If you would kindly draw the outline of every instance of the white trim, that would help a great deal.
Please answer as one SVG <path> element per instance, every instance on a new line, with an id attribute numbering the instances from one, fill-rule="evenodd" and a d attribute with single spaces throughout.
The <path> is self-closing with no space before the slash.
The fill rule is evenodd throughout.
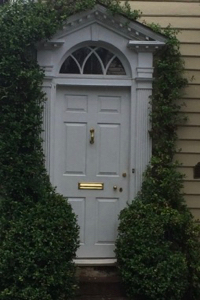
<path id="1" fill-rule="evenodd" d="M 76 266 L 113 266 L 117 264 L 117 259 L 74 259 L 73 262 L 74 262 Z"/>
<path id="2" fill-rule="evenodd" d="M 60 85 L 66 85 L 71 86 L 69 85 L 90 86 L 131 86 L 132 84 L 132 80 L 130 79 L 121 79 L 123 78 L 115 79 L 94 79 L 82 78 L 78 79 L 72 78 L 55 78 L 54 81 L 55 84 Z"/>
<path id="3" fill-rule="evenodd" d="M 156 41 L 138 41 L 132 40 L 128 42 L 128 48 L 132 49 L 136 51 L 147 51 L 145 52 L 155 51 L 159 49 L 165 45 L 165 43 L 164 42 Z"/>
<path id="4" fill-rule="evenodd" d="M 60 85 L 81 87 L 86 86 L 113 87 L 130 87 L 130 134 L 131 138 L 130 149 L 129 179 L 130 201 L 132 201 L 141 187 L 142 179 L 142 175 L 145 170 L 151 155 L 151 141 L 148 132 L 150 128 L 149 119 L 149 97 L 152 93 L 153 59 L 153 51 L 164 45 L 165 39 L 162 35 L 154 33 L 152 30 L 137 22 L 129 22 L 128 26 L 123 26 L 123 21 L 129 21 L 121 16 L 110 16 L 104 7 L 98 5 L 92 10 L 78 14 L 69 18 L 65 28 L 56 34 L 51 41 L 41 44 L 38 53 L 38 62 L 45 72 L 44 90 L 48 99 L 46 105 L 44 124 L 46 133 L 45 138 L 45 146 L 47 161 L 47 167 L 51 166 L 49 172 L 52 184 L 54 181 L 54 171 L 52 167 L 54 163 L 55 142 L 53 138 L 55 134 L 55 115 L 56 93 L 56 87 Z M 60 67 L 67 56 L 78 48 L 88 44 L 92 44 L 104 47 L 116 54 L 121 61 L 126 71 L 127 76 L 99 75 L 72 75 L 59 74 Z M 75 264 L 81 266 L 116 265 L 116 259 L 111 258 L 109 259 L 74 259 Z"/>

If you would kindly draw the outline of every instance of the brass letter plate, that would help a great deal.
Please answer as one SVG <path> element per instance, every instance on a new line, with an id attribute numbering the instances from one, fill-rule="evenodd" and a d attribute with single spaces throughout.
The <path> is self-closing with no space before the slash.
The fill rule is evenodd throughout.
<path id="1" fill-rule="evenodd" d="M 78 189 L 93 190 L 103 190 L 104 188 L 104 183 L 94 182 L 79 182 L 78 185 Z"/>

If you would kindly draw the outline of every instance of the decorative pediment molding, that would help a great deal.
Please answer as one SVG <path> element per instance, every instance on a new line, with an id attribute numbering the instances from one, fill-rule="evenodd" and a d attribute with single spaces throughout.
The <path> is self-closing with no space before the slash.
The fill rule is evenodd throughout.
<path id="1" fill-rule="evenodd" d="M 55 49 L 62 46 L 65 40 L 68 35 L 85 27 L 94 24 L 98 24 L 122 36 L 129 40 L 128 47 L 137 51 L 153 51 L 164 45 L 166 41 L 166 39 L 163 35 L 156 33 L 146 26 L 136 21 L 131 21 L 122 15 L 113 15 L 108 11 L 106 7 L 98 4 L 93 9 L 82 12 L 69 17 L 61 30 L 57 32 L 55 36 L 49 41 L 45 42 L 39 45 L 47 49 Z"/>

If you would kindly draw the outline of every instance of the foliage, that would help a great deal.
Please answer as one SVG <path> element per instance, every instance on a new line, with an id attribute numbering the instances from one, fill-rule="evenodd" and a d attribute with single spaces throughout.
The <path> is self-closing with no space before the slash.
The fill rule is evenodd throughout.
<path id="1" fill-rule="evenodd" d="M 153 143 L 153 151 L 150 163 L 145 173 L 141 190 L 131 204 L 121 212 L 118 238 L 116 244 L 116 252 L 120 272 L 130 299 L 153 300 L 175 300 L 198 299 L 200 292 L 200 257 L 199 228 L 195 223 L 191 214 L 185 204 L 182 193 L 183 177 L 177 170 L 178 163 L 172 160 L 176 152 L 177 130 L 178 125 L 182 121 L 179 112 L 181 107 L 175 102 L 182 97 L 182 89 L 188 83 L 182 76 L 184 66 L 179 51 L 179 43 L 176 37 L 176 31 L 169 27 L 162 31 L 158 25 L 152 24 L 151 28 L 157 32 L 163 33 L 168 37 L 167 46 L 155 57 L 155 78 L 153 86 L 153 95 L 151 101 L 152 108 L 151 115 L 152 129 L 150 133 Z"/>
<path id="2" fill-rule="evenodd" d="M 0 218 L 0 294 L 1 300 L 52 300 L 71 299 L 75 289 L 73 259 L 78 245 L 78 227 L 70 206 L 64 197 L 56 193 L 50 182 L 44 166 L 41 133 L 43 105 L 46 97 L 41 90 L 44 75 L 35 58 L 35 46 L 38 41 L 49 38 L 62 27 L 68 17 L 74 13 L 93 8 L 98 3 L 105 5 L 112 14 L 118 13 L 126 15 L 129 19 L 134 20 L 140 16 L 140 11 L 132 11 L 127 1 L 122 7 L 119 0 L 48 0 L 44 1 L 18 0 L 11 5 L 7 4 L 0 6 L 0 153 L 0 181 L 1 185 Z M 169 37 L 167 47 L 155 61 L 156 68 L 151 118 L 152 122 L 153 156 L 145 174 L 141 192 L 133 203 L 120 214 L 119 236 L 117 242 L 117 256 L 121 273 L 130 297 L 137 296 L 142 299 L 196 299 L 199 291 L 199 244 L 197 238 L 198 231 L 189 212 L 184 204 L 180 190 L 182 186 L 182 175 L 177 172 L 173 158 L 175 146 L 179 107 L 174 101 L 180 97 L 180 90 L 187 83 L 182 77 L 183 66 L 180 59 L 179 46 L 174 32 L 168 27 L 164 33 Z M 158 25 L 152 25 L 153 30 L 160 31 Z"/>
<path id="3" fill-rule="evenodd" d="M 42 115 L 45 96 L 41 90 L 44 74 L 37 63 L 35 54 L 37 42 L 48 39 L 59 29 L 64 25 L 68 16 L 80 11 L 93 8 L 95 4 L 100 3 L 107 6 L 112 14 L 119 13 L 128 15 L 130 19 L 135 19 L 140 16 L 138 11 L 132 12 L 127 1 L 121 6 L 119 0 L 79 0 L 75 1 L 67 0 L 50 0 L 44 1 L 18 0 L 0 6 L 0 134 L 0 183 L 1 188 L 0 199 L 0 300 L 53 300 L 70 299 L 74 296 L 75 285 L 74 274 L 75 270 L 72 261 L 78 246 L 78 227 L 76 223 L 76 218 L 70 206 L 64 197 L 56 193 L 50 182 L 44 166 L 44 157 L 42 149 Z"/>
<path id="4" fill-rule="evenodd" d="M 45 100 L 45 96 L 41 90 L 42 83 L 44 75 L 35 58 L 34 51 L 36 42 L 42 39 L 49 38 L 60 26 L 59 16 L 56 10 L 46 4 L 39 2 L 37 4 L 32 1 L 18 1 L 11 5 L 6 4 L 0 7 L 0 129 L 0 182 L 1 190 L 0 213 L 0 300 L 7 300 L 46 300 L 71 299 L 75 291 L 74 268 L 73 260 L 78 246 L 78 228 L 75 215 L 67 201 L 63 196 L 57 194 L 51 185 L 44 166 L 44 159 L 41 142 L 43 104 Z"/>

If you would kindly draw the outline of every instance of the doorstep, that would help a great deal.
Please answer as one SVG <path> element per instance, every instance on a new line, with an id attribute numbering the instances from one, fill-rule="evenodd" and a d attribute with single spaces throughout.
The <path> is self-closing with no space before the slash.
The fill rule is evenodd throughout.
<path id="1" fill-rule="evenodd" d="M 111 265 L 102 265 L 78 266 L 76 274 L 78 281 L 79 285 L 79 289 L 77 293 L 76 300 L 126 300 L 125 294 L 117 269 L 116 265 L 116 261 Z"/>
<path id="2" fill-rule="evenodd" d="M 73 260 L 76 266 L 115 266 L 117 262 L 117 260 L 115 259 L 75 259 Z"/>

